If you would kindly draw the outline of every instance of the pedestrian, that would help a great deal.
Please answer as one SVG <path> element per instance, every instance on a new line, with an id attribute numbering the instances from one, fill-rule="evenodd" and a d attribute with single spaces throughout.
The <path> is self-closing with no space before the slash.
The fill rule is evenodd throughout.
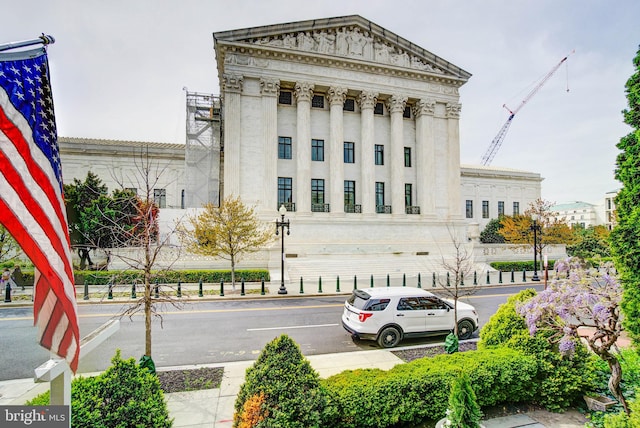
<path id="1" fill-rule="evenodd" d="M 2 290 L 4 291 L 8 283 L 10 288 L 11 288 L 10 282 L 11 278 L 11 273 L 9 269 L 10 268 L 5 268 L 1 275 L 0 282 Z"/>

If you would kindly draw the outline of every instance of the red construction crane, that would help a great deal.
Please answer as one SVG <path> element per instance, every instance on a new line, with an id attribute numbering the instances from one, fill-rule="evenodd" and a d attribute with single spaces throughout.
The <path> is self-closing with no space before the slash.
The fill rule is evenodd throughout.
<path id="1" fill-rule="evenodd" d="M 565 56 L 558 64 L 554 66 L 551 70 L 527 95 L 518 106 L 512 111 L 505 105 L 502 106 L 510 112 L 509 117 L 500 130 L 483 156 L 481 161 L 481 165 L 488 166 L 494 158 L 502 143 L 515 115 L 538 91 L 551 77 L 560 67 L 574 51 L 572 51 L 569 55 Z"/>

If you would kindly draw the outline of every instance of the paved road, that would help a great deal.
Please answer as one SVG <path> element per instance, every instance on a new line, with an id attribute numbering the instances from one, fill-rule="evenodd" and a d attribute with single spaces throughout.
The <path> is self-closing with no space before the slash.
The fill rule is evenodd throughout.
<path id="1" fill-rule="evenodd" d="M 152 348 L 154 361 L 158 367 L 235 361 L 255 359 L 265 344 L 281 334 L 289 334 L 300 346 L 304 355 L 311 355 L 372 349 L 376 346 L 373 342 L 352 340 L 339 324 L 345 296 L 328 296 L 206 301 L 187 304 L 182 308 L 175 308 L 171 305 L 161 308 L 162 319 L 155 318 L 152 329 Z M 33 377 L 33 369 L 49 359 L 49 354 L 35 342 L 36 333 L 32 323 L 32 308 L 0 308 L 0 336 L 2 343 L 0 354 L 2 365 L 0 380 Z M 93 352 L 81 357 L 79 372 L 101 371 L 108 367 L 116 350 L 120 349 L 124 358 L 133 357 L 137 359 L 144 354 L 144 321 L 141 315 L 121 319 L 120 330 Z M 507 298 L 524 287 L 518 285 L 480 289 L 476 295 L 461 299 L 474 305 L 478 310 L 482 326 Z M 78 311 L 82 338 L 123 311 L 123 306 L 119 303 L 79 305 Z M 412 345 L 437 341 L 443 338 L 406 340 L 402 345 Z"/>

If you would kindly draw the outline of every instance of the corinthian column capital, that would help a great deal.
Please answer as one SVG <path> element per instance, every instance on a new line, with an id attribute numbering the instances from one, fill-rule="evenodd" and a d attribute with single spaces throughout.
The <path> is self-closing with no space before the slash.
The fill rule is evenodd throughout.
<path id="1" fill-rule="evenodd" d="M 296 82 L 294 93 L 298 101 L 306 101 L 310 102 L 313 95 L 314 84 L 307 82 Z"/>
<path id="2" fill-rule="evenodd" d="M 361 110 L 369 109 L 373 109 L 377 102 L 378 93 L 370 91 L 364 91 L 359 94 L 358 98 L 358 102 Z"/>
<path id="3" fill-rule="evenodd" d="M 420 99 L 416 104 L 413 109 L 414 116 L 419 117 L 423 115 L 429 115 L 433 116 L 435 112 L 435 107 L 436 101 L 433 99 Z"/>
<path id="4" fill-rule="evenodd" d="M 390 113 L 400 113 L 404 112 L 408 98 L 408 97 L 400 95 L 392 95 L 387 101 L 387 107 Z"/>
<path id="5" fill-rule="evenodd" d="M 261 94 L 268 96 L 275 96 L 278 94 L 280 87 L 280 82 L 278 79 L 262 77 L 260 80 Z"/>
<path id="6" fill-rule="evenodd" d="M 446 113 L 448 118 L 453 118 L 458 119 L 460 116 L 461 108 L 461 104 L 457 103 L 447 103 L 446 106 Z"/>
<path id="7" fill-rule="evenodd" d="M 345 101 L 347 93 L 347 88 L 337 87 L 330 87 L 327 94 L 327 98 L 329 101 L 330 105 L 343 105 Z"/>
<path id="8" fill-rule="evenodd" d="M 241 93 L 243 86 L 243 76 L 234 74 L 224 73 L 223 78 L 224 92 L 232 92 Z"/>

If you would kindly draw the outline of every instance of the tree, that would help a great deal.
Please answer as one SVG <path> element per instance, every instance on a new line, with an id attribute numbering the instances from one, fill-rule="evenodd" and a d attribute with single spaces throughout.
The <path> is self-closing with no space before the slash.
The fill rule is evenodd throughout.
<path id="1" fill-rule="evenodd" d="M 622 307 L 625 314 L 625 328 L 636 346 L 640 346 L 640 277 L 637 272 L 640 265 L 640 242 L 638 238 L 640 234 L 640 48 L 633 61 L 635 72 L 626 83 L 626 94 L 628 102 L 628 108 L 623 110 L 624 122 L 634 129 L 628 134 L 621 138 L 616 147 L 622 151 L 618 155 L 616 163 L 615 178 L 622 183 L 622 187 L 615 200 L 616 205 L 617 223 L 611 234 L 611 248 L 624 290 L 622 302 Z"/>
<path id="2" fill-rule="evenodd" d="M 572 354 L 580 337 L 579 328 L 593 328 L 594 333 L 586 337 L 589 348 L 599 357 L 608 364 L 611 371 L 609 386 L 611 392 L 622 404 L 628 414 L 628 408 L 620 387 L 622 371 L 617 355 L 613 349 L 623 330 L 620 303 L 622 295 L 622 289 L 617 279 L 613 276 L 600 274 L 595 270 L 587 270 L 579 258 L 572 258 L 555 263 L 560 277 L 552 281 L 546 289 L 527 301 L 517 306 L 517 312 L 524 317 L 531 335 L 535 335 L 538 330 L 546 330 L 552 332 L 550 339 L 558 344 L 560 352 L 566 355 Z"/>
<path id="3" fill-rule="evenodd" d="M 21 248 L 11 234 L 10 234 L 5 227 L 0 224 L 0 262 L 9 262 L 15 260 L 20 256 L 21 252 Z"/>
<path id="4" fill-rule="evenodd" d="M 92 221 L 92 217 L 90 213 L 95 213 L 95 206 L 94 201 L 98 200 L 102 197 L 106 197 L 108 192 L 107 186 L 103 184 L 97 175 L 90 171 L 83 182 L 76 178 L 73 183 L 64 185 L 64 194 L 67 213 L 67 220 L 69 224 L 71 242 L 77 249 L 80 260 L 80 269 L 85 269 L 87 264 L 92 265 L 90 254 L 91 244 L 90 246 L 91 237 L 95 236 L 93 227 L 99 224 L 100 216 L 96 221 Z"/>
<path id="5" fill-rule="evenodd" d="M 273 240 L 273 234 L 267 227 L 258 220 L 253 208 L 246 207 L 238 197 L 226 197 L 220 207 L 216 207 L 211 203 L 205 204 L 203 212 L 195 216 L 188 217 L 187 221 L 192 230 L 183 229 L 182 237 L 188 251 L 204 255 L 222 258 L 231 262 L 231 271 L 232 285 L 235 290 L 235 268 L 236 264 L 244 254 L 255 252 Z"/>
<path id="6" fill-rule="evenodd" d="M 449 233 L 453 246 L 455 249 L 455 254 L 453 258 L 448 259 L 443 256 L 441 261 L 441 265 L 447 272 L 447 277 L 446 282 L 440 281 L 442 288 L 442 292 L 450 297 L 454 303 L 454 335 L 460 336 L 459 327 L 466 329 L 462 336 L 464 339 L 473 332 L 473 326 L 469 325 L 464 320 L 461 327 L 458 324 L 458 300 L 462 297 L 474 294 L 478 290 L 478 285 L 464 285 L 464 278 L 469 276 L 474 269 L 473 257 L 473 253 L 468 251 L 467 247 L 459 237 L 455 235 L 453 229 L 449 227 Z"/>
<path id="7" fill-rule="evenodd" d="M 540 228 L 537 234 L 537 244 L 535 250 L 542 260 L 542 252 L 546 246 L 556 244 L 573 244 L 578 241 L 575 232 L 562 220 L 556 220 L 557 213 L 552 211 L 551 208 L 554 204 L 539 198 L 530 204 L 528 209 L 521 215 L 505 216 L 501 219 L 500 226 L 501 224 L 500 232 L 508 243 L 533 245 L 533 240 L 534 236 L 532 227 L 533 225 L 532 216 L 537 215 L 537 224 Z"/>
<path id="8" fill-rule="evenodd" d="M 567 252 L 569 256 L 574 256 L 583 258 L 606 257 L 610 256 L 610 248 L 608 239 L 610 234 L 609 230 L 604 225 L 598 225 L 586 228 L 582 227 L 574 227 L 576 234 L 578 238 L 578 242 L 573 245 L 567 246 Z"/>
<path id="9" fill-rule="evenodd" d="M 505 237 L 500 233 L 501 225 L 501 218 L 494 218 L 496 219 L 491 219 L 484 229 L 480 234 L 480 241 L 483 243 L 505 243 Z"/>

